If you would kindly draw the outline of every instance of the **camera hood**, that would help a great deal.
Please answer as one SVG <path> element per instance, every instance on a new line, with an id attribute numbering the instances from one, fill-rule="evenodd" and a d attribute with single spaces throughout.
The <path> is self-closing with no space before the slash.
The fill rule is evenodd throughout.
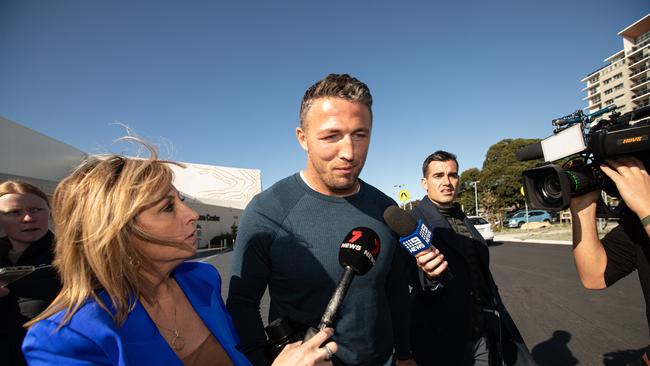
<path id="1" fill-rule="evenodd" d="M 522 173 L 525 196 L 527 203 L 531 209 L 539 209 L 553 211 L 563 210 L 569 207 L 571 197 L 572 187 L 568 176 L 560 166 L 552 164 L 545 165 L 529 169 Z"/>

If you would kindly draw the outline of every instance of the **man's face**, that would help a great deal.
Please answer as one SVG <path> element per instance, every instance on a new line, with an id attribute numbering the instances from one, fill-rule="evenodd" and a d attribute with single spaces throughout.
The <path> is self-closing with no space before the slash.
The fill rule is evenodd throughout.
<path id="1" fill-rule="evenodd" d="M 365 162 L 369 146 L 371 130 L 371 115 L 369 109 L 363 104 L 338 98 L 320 98 L 314 100 L 304 119 L 304 126 L 296 129 L 296 135 L 301 146 L 307 153 L 307 167 L 305 171 L 305 175 L 309 185 L 317 191 L 325 195 L 342 196 L 353 194 L 357 189 L 357 179 Z"/>
<path id="2" fill-rule="evenodd" d="M 443 207 L 450 207 L 454 200 L 457 194 L 457 188 L 459 180 L 457 164 L 452 160 L 447 161 L 432 161 L 428 166 L 426 176 L 421 179 L 422 186 L 427 191 L 427 195 L 432 202 L 437 205 Z"/>

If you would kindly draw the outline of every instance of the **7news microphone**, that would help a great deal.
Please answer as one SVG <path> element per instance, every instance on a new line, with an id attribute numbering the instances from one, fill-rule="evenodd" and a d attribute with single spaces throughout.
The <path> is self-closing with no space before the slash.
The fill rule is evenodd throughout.
<path id="1" fill-rule="evenodd" d="M 323 329 L 332 325 L 339 308 L 355 275 L 364 275 L 372 268 L 379 253 L 380 249 L 380 241 L 378 236 L 372 229 L 365 227 L 357 227 L 349 232 L 346 236 L 340 247 L 339 254 L 339 263 L 344 269 L 342 276 L 326 308 L 319 324 L 318 329 L 308 328 L 303 341 L 306 341 L 314 336 L 318 331 Z"/>
<path id="2" fill-rule="evenodd" d="M 435 249 L 431 244 L 432 232 L 430 228 L 421 220 L 416 220 L 407 212 L 394 205 L 388 207 L 384 212 L 383 216 L 386 223 L 392 230 L 400 236 L 399 241 L 403 248 L 407 250 L 411 255 L 416 256 L 420 253 L 430 248 Z M 450 281 L 453 277 L 449 267 L 442 273 L 441 280 L 444 282 Z"/>

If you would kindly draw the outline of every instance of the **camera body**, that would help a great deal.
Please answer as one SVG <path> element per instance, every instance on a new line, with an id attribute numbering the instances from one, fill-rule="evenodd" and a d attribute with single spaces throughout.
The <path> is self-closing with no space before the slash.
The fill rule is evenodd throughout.
<path id="1" fill-rule="evenodd" d="M 605 164 L 605 159 L 623 155 L 632 155 L 643 161 L 646 167 L 650 166 L 650 120 L 642 120 L 650 115 L 650 105 L 622 115 L 616 111 L 613 105 L 590 114 L 585 114 L 581 111 L 551 121 L 556 128 L 553 135 L 541 141 L 538 146 L 528 146 L 517 152 L 517 159 L 522 160 L 531 160 L 544 157 L 546 164 L 522 172 L 525 197 L 530 208 L 556 211 L 565 209 L 569 207 L 571 197 L 581 195 L 600 188 L 612 197 L 620 197 L 615 185 L 600 169 L 600 165 Z M 568 157 L 572 157 L 561 166 L 551 163 Z M 611 112 L 607 118 L 595 119 Z"/>
<path id="2" fill-rule="evenodd" d="M 291 320 L 291 319 L 283 317 L 274 320 L 265 327 L 265 331 L 268 337 L 266 349 L 267 355 L 271 361 L 275 359 L 287 344 L 293 343 L 298 341 L 302 341 L 309 327 Z"/>

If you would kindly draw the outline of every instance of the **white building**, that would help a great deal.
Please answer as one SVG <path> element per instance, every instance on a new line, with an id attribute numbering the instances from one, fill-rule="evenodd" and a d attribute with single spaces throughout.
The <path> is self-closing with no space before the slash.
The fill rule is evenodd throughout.
<path id="1" fill-rule="evenodd" d="M 611 105 L 616 105 L 620 113 L 632 111 L 650 104 L 650 13 L 618 33 L 623 39 L 623 48 L 604 60 L 606 65 L 590 73 L 581 80 L 587 85 L 581 90 L 588 94 L 584 99 L 589 103 L 587 109 L 589 114 Z"/>
<path id="2" fill-rule="evenodd" d="M 224 234 L 231 233 L 233 225 L 238 226 L 240 217 L 245 207 L 255 195 L 261 192 L 261 171 L 254 169 L 243 169 L 187 163 L 183 163 L 185 168 L 171 166 L 175 174 L 174 185 L 186 198 L 187 204 L 200 214 L 197 224 L 197 247 L 206 247 L 212 238 Z M 80 150 L 0 116 L 0 182 L 10 179 L 19 179 L 35 185 L 51 196 L 56 186 L 87 154 Z"/>

